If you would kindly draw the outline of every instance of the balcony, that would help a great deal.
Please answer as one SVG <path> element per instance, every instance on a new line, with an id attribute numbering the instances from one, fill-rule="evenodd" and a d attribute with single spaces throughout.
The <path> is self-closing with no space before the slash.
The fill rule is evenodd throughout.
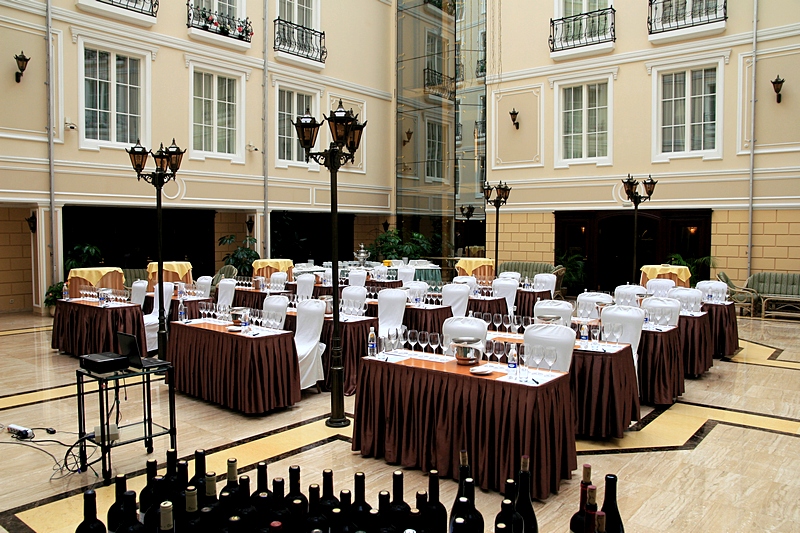
<path id="1" fill-rule="evenodd" d="M 600 47 L 603 51 L 612 47 L 615 40 L 615 9 L 611 7 L 603 9 L 562 18 L 550 20 L 550 33 L 549 42 L 551 54 L 563 51 L 599 45 L 606 43 L 610 46 Z"/>
<path id="2" fill-rule="evenodd" d="M 324 65 L 327 57 L 327 50 L 325 44 L 325 33 L 301 26 L 279 18 L 274 21 L 275 30 L 274 49 L 277 53 L 284 53 Z"/>
<path id="3" fill-rule="evenodd" d="M 455 140 L 458 144 L 462 142 L 462 130 L 463 130 L 461 122 L 457 122 L 455 125 Z"/>
<path id="4" fill-rule="evenodd" d="M 159 6 L 159 0 L 95 0 L 98 2 L 114 6 L 138 13 L 151 16 L 156 18 Z"/>
<path id="5" fill-rule="evenodd" d="M 191 4 L 191 2 L 187 2 L 187 26 L 190 30 L 197 30 L 209 34 L 248 43 L 248 48 L 253 34 L 252 24 L 247 17 L 243 20 L 217 11 L 212 11 L 204 7 L 198 7 Z"/>
<path id="6" fill-rule="evenodd" d="M 455 64 L 455 74 L 456 72 L 455 78 L 456 82 L 463 82 L 464 80 L 464 70 L 465 72 L 464 64 L 460 61 L 457 60 Z"/>
<path id="7" fill-rule="evenodd" d="M 670 42 L 690 36 L 695 37 L 715 34 L 724 31 L 727 18 L 727 0 L 649 0 L 649 8 L 647 24 L 650 42 Z"/>
<path id="8" fill-rule="evenodd" d="M 486 131 L 486 123 L 485 119 L 483 120 L 476 120 L 475 123 L 474 132 L 475 138 L 481 140 L 485 139 Z"/>
<path id="9" fill-rule="evenodd" d="M 454 100 L 455 96 L 455 80 L 451 77 L 430 68 L 424 68 L 424 93 L 436 96 L 446 100 Z"/>
<path id="10" fill-rule="evenodd" d="M 451 16 L 455 16 L 455 2 L 446 0 L 424 0 L 424 4 L 435 7 L 442 11 Z"/>
<path id="11" fill-rule="evenodd" d="M 112 19 L 145 27 L 153 26 L 157 20 L 157 15 L 159 7 L 159 0 L 76 0 L 75 4 L 79 9 L 90 13 L 107 17 Z"/>
<path id="12" fill-rule="evenodd" d="M 486 74 L 486 59 L 479 59 L 481 60 L 477 60 L 475 72 L 476 72 L 476 78 L 484 78 Z"/>

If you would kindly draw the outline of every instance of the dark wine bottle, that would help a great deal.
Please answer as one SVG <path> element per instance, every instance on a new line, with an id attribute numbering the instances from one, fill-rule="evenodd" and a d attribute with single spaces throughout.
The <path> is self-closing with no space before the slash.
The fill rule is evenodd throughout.
<path id="1" fill-rule="evenodd" d="M 123 521 L 123 517 L 124 495 L 127 490 L 126 477 L 124 474 L 118 474 L 115 478 L 115 501 L 108 509 L 106 522 L 109 532 L 116 532 L 119 528 Z"/>
<path id="2" fill-rule="evenodd" d="M 523 517 L 524 533 L 538 533 L 538 524 L 532 502 L 531 497 L 531 485 L 530 462 L 529 456 L 523 455 L 521 461 L 521 468 L 518 476 L 516 505 L 515 506 L 516 511 Z"/>
<path id="3" fill-rule="evenodd" d="M 598 511 L 596 500 L 596 488 L 594 485 L 590 485 L 587 490 L 587 498 L 585 515 L 584 520 L 584 533 L 595 533 L 596 523 L 596 515 Z"/>
<path id="4" fill-rule="evenodd" d="M 250 478 L 246 474 L 239 477 L 239 500 L 236 504 L 236 513 L 241 520 L 242 526 L 251 530 L 257 523 L 257 512 L 250 495 Z"/>
<path id="5" fill-rule="evenodd" d="M 202 493 L 203 495 L 201 501 L 197 504 L 203 507 L 212 507 L 212 512 L 217 503 L 216 482 L 216 472 L 210 471 L 205 473 L 205 487 Z"/>
<path id="6" fill-rule="evenodd" d="M 269 527 L 269 532 L 271 533 L 276 532 L 283 531 L 283 523 L 280 521 L 275 520 L 277 521 L 274 521 L 270 522 Z"/>
<path id="7" fill-rule="evenodd" d="M 367 518 L 368 526 L 359 528 L 360 531 L 366 531 L 371 533 L 380 531 L 381 525 L 381 518 L 379 509 L 373 507 L 368 513 Z"/>
<path id="8" fill-rule="evenodd" d="M 319 530 L 327 531 L 329 527 L 329 521 L 325 514 L 321 505 L 321 501 L 320 486 L 317 484 L 311 484 L 308 489 L 309 493 L 309 501 L 308 514 L 306 520 L 306 530 L 321 529 Z"/>
<path id="9" fill-rule="evenodd" d="M 119 533 L 140 533 L 144 531 L 144 525 L 139 521 L 138 517 L 136 501 L 136 495 L 135 491 L 126 491 L 123 496 L 122 519 L 117 531 Z"/>
<path id="10" fill-rule="evenodd" d="M 206 453 L 204 449 L 199 449 L 195 451 L 194 458 L 194 476 L 189 480 L 188 484 L 192 485 L 202 492 L 205 485 L 204 481 L 206 469 Z"/>
<path id="11" fill-rule="evenodd" d="M 269 486 L 267 463 L 262 461 L 257 464 L 257 470 L 256 487 L 252 495 L 254 500 L 258 497 L 260 493 L 264 492 L 271 496 L 272 492 L 270 491 Z"/>
<path id="12" fill-rule="evenodd" d="M 470 504 L 468 498 L 464 496 L 460 496 L 456 502 L 450 514 L 450 523 L 449 527 L 450 533 L 452 533 L 457 530 L 456 525 L 458 520 L 464 521 L 468 515 L 470 510 Z M 467 529 L 462 529 L 467 526 L 460 526 L 461 531 L 470 531 Z"/>
<path id="13" fill-rule="evenodd" d="M 163 476 L 165 479 L 168 499 L 169 499 L 180 490 L 178 480 L 177 464 L 178 460 L 177 454 L 177 450 L 171 448 L 166 451 L 167 463 L 166 471 Z"/>
<path id="14" fill-rule="evenodd" d="M 353 524 L 349 520 L 341 507 L 332 509 L 329 521 L 330 533 L 355 533 L 357 530 Z"/>
<path id="15" fill-rule="evenodd" d="M 173 509 L 173 505 L 170 501 L 165 501 L 160 504 L 160 526 L 159 531 L 162 533 L 174 533 Z"/>
<path id="16" fill-rule="evenodd" d="M 416 509 L 421 512 L 427 505 L 428 500 L 428 496 L 426 491 L 417 491 L 415 497 L 415 505 L 411 508 Z"/>
<path id="17" fill-rule="evenodd" d="M 173 521 L 179 525 L 184 518 L 186 510 L 186 492 L 188 485 L 189 476 L 188 475 L 188 462 L 184 460 L 179 460 L 177 464 L 177 481 L 176 486 L 179 489 L 172 495 L 170 500 L 173 504 Z"/>
<path id="18" fill-rule="evenodd" d="M 475 505 L 475 483 L 473 478 L 467 478 L 464 485 L 465 495 L 469 503 L 469 511 L 465 518 L 470 529 L 476 533 L 482 533 L 484 530 L 484 519 L 481 513 L 477 509 Z"/>
<path id="19" fill-rule="evenodd" d="M 185 492 L 185 498 L 184 511 L 181 519 L 182 521 L 179 525 L 179 529 L 183 530 L 186 525 L 194 522 L 199 516 L 197 488 L 189 484 Z"/>
<path id="20" fill-rule="evenodd" d="M 605 515 L 605 528 L 608 533 L 624 533 L 624 528 L 617 502 L 617 487 L 618 479 L 616 475 L 612 474 L 608 474 L 605 478 L 605 493 L 602 510 Z"/>
<path id="21" fill-rule="evenodd" d="M 462 517 L 458 517 L 453 521 L 453 525 L 451 527 L 451 533 L 469 533 L 471 530 L 466 520 Z"/>
<path id="22" fill-rule="evenodd" d="M 225 526 L 221 529 L 221 533 L 245 533 L 246 529 L 244 522 L 241 517 L 237 515 L 233 515 L 227 519 Z"/>
<path id="23" fill-rule="evenodd" d="M 153 481 L 157 474 L 157 462 L 155 459 L 151 459 L 146 462 L 146 477 L 147 481 L 145 487 L 140 491 L 139 498 L 139 512 L 142 517 L 144 515 L 151 505 L 153 500 Z"/>
<path id="24" fill-rule="evenodd" d="M 290 519 L 288 522 L 288 530 L 297 532 L 306 531 L 305 526 L 307 515 L 307 503 L 300 499 L 296 498 L 290 502 L 289 507 L 290 515 Z"/>
<path id="25" fill-rule="evenodd" d="M 459 472 L 458 476 L 459 486 L 453 505 L 454 508 L 455 506 L 461 496 L 463 496 L 464 480 L 467 478 L 471 477 L 471 470 L 469 465 L 467 451 L 465 450 L 461 450 L 459 456 Z M 451 515 L 452 513 L 452 507 L 451 509 Z"/>
<path id="26" fill-rule="evenodd" d="M 439 491 L 439 477 L 438 470 L 432 470 L 429 472 L 428 495 L 428 501 L 425 507 L 421 509 L 426 525 L 426 533 L 446 533 L 448 528 L 448 523 L 447 510 L 440 500 Z"/>
<path id="27" fill-rule="evenodd" d="M 393 495 L 390 507 L 390 514 L 394 527 L 400 531 L 405 531 L 408 518 L 408 514 L 411 508 L 409 504 L 404 501 L 404 476 L 402 471 L 397 470 L 393 472 Z"/>
<path id="28" fill-rule="evenodd" d="M 394 523 L 392 519 L 391 508 L 391 497 L 389 491 L 380 491 L 378 495 L 379 527 L 372 529 L 379 532 L 393 532 L 397 531 Z"/>
<path id="29" fill-rule="evenodd" d="M 218 528 L 225 528 L 228 524 L 228 519 L 236 514 L 236 509 L 235 502 L 229 492 L 224 487 L 219 495 L 218 506 L 216 512 L 216 521 Z"/>
<path id="30" fill-rule="evenodd" d="M 569 531 L 572 533 L 582 533 L 584 529 L 586 506 L 588 488 L 591 484 L 591 464 L 584 464 L 582 471 L 582 478 L 580 486 L 580 497 L 579 510 L 570 518 L 570 527 Z"/>
<path id="31" fill-rule="evenodd" d="M 80 523 L 76 529 L 76 533 L 106 533 L 106 527 L 97 517 L 96 492 L 90 489 L 84 492 L 84 520 Z"/>
<path id="32" fill-rule="evenodd" d="M 507 527 L 505 523 L 499 523 L 495 525 L 495 533 L 506 533 L 510 531 L 511 530 Z"/>
<path id="33" fill-rule="evenodd" d="M 595 528 L 596 533 L 607 533 L 607 515 L 602 511 L 598 511 L 596 514 L 596 530 Z"/>
<path id="34" fill-rule="evenodd" d="M 308 512 L 308 499 L 301 491 L 300 470 L 300 466 L 296 465 L 289 466 L 289 490 L 285 497 L 286 501 L 293 503 L 294 500 L 298 499 L 304 504 L 304 514 Z"/>
<path id="35" fill-rule="evenodd" d="M 411 508 L 408 515 L 406 530 L 403 532 L 406 533 L 412 531 L 415 533 L 425 533 L 426 530 L 424 526 L 424 523 L 421 512 L 418 508 Z"/>
<path id="36" fill-rule="evenodd" d="M 497 529 L 497 525 L 502 523 L 509 527 L 512 533 L 524 533 L 524 521 L 521 515 L 516 512 L 512 500 L 506 498 L 502 501 L 500 512 L 496 515 L 495 522 L 495 529 Z"/>
<path id="37" fill-rule="evenodd" d="M 330 518 L 331 512 L 334 508 L 339 508 L 340 502 L 334 493 L 333 471 L 329 469 L 325 469 L 322 473 L 323 482 L 322 487 L 322 492 L 319 503 L 321 511 L 326 517 Z"/>
<path id="38" fill-rule="evenodd" d="M 282 477 L 273 478 L 272 485 L 272 495 L 270 503 L 270 521 L 278 521 L 282 523 L 285 529 L 291 521 L 291 517 L 288 503 L 284 495 L 285 485 L 285 481 Z"/>
<path id="39" fill-rule="evenodd" d="M 240 494 L 238 479 L 238 463 L 236 458 L 229 458 L 227 461 L 227 481 L 223 490 L 226 490 L 231 495 L 232 501 L 238 502 Z"/>
<path id="40" fill-rule="evenodd" d="M 365 474 L 362 472 L 357 472 L 354 476 L 354 487 L 353 502 L 351 508 L 351 519 L 359 529 L 367 529 L 370 525 L 370 520 L 369 511 L 373 508 L 366 502 L 365 495 Z"/>
<path id="41" fill-rule="evenodd" d="M 161 503 L 168 500 L 168 488 L 166 483 L 166 479 L 162 476 L 156 476 L 153 481 L 154 485 L 153 496 L 153 500 L 151 505 L 144 515 L 143 523 L 148 531 L 157 531 L 160 526 L 160 507 Z"/>

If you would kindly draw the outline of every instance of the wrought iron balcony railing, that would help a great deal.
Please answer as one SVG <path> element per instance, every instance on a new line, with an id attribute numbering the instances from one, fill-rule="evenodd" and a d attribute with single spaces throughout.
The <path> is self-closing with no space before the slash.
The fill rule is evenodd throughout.
<path id="1" fill-rule="evenodd" d="M 455 66 L 455 78 L 456 82 L 463 82 L 464 80 L 464 70 L 465 72 L 464 64 L 460 61 L 456 61 Z"/>
<path id="2" fill-rule="evenodd" d="M 431 5 L 438 8 L 446 13 L 451 16 L 455 14 L 455 2 L 446 0 L 424 0 L 424 3 Z"/>
<path id="3" fill-rule="evenodd" d="M 98 2 L 122 8 L 131 11 L 154 17 L 157 16 L 159 5 L 159 0 L 97 0 Z"/>
<path id="4" fill-rule="evenodd" d="M 463 128 L 461 122 L 459 122 L 455 124 L 455 141 L 458 142 L 462 142 L 462 132 Z"/>
<path id="5" fill-rule="evenodd" d="M 430 68 L 424 68 L 424 90 L 425 94 L 431 94 L 447 100 L 454 100 L 455 96 L 455 80 L 451 77 Z"/>
<path id="6" fill-rule="evenodd" d="M 325 43 L 325 33 L 301 26 L 279 18 L 274 21 L 275 32 L 274 45 L 274 51 L 283 52 L 324 64 L 328 55 Z"/>
<path id="7" fill-rule="evenodd" d="M 253 34 L 252 24 L 249 20 L 249 18 L 241 19 L 222 13 L 216 11 L 212 11 L 204 7 L 199 7 L 192 5 L 191 0 L 187 2 L 187 27 L 200 29 L 212 33 L 248 42 L 250 42 Z"/>
<path id="8" fill-rule="evenodd" d="M 690 27 L 698 26 L 726 20 L 727 16 L 727 0 L 649 0 L 648 28 L 649 34 L 655 34 Z"/>
<path id="9" fill-rule="evenodd" d="M 476 63 L 476 76 L 477 78 L 481 78 L 485 77 L 486 73 L 486 60 L 484 59 L 479 59 Z"/>
<path id="10" fill-rule="evenodd" d="M 576 48 L 607 42 L 615 42 L 615 9 L 612 7 L 554 20 L 550 19 L 550 32 L 549 43 L 551 52 Z"/>
<path id="11" fill-rule="evenodd" d="M 486 120 L 476 120 L 474 130 L 475 136 L 479 139 L 485 138 L 486 130 Z"/>

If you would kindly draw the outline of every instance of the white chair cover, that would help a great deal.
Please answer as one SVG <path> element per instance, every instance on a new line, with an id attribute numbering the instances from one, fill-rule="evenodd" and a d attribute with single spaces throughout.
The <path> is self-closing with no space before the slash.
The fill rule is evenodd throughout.
<path id="1" fill-rule="evenodd" d="M 138 280 L 133 282 L 131 292 L 131 303 L 135 303 L 141 306 L 143 305 L 146 296 L 148 281 L 146 280 Z"/>
<path id="2" fill-rule="evenodd" d="M 652 293 L 652 296 L 659 297 L 666 297 L 669 290 L 675 287 L 675 283 L 674 280 L 663 278 L 655 278 L 648 281 L 646 285 L 648 293 Z"/>
<path id="3" fill-rule="evenodd" d="M 288 275 L 286 272 L 274 272 L 270 277 L 270 290 L 284 290 Z"/>
<path id="4" fill-rule="evenodd" d="M 551 300 L 553 297 L 557 279 L 557 275 L 550 273 L 539 273 L 534 276 L 533 281 L 534 290 L 539 291 L 549 290 L 551 295 Z"/>
<path id="5" fill-rule="evenodd" d="M 405 263 L 401 260 L 391 260 L 391 266 L 394 268 L 399 268 L 405 266 Z"/>
<path id="6" fill-rule="evenodd" d="M 283 329 L 285 321 L 286 313 L 288 307 L 289 301 L 288 297 L 281 295 L 273 295 L 264 299 L 263 306 L 263 313 L 276 313 L 280 314 L 280 320 L 277 329 Z"/>
<path id="7" fill-rule="evenodd" d="M 350 270 L 348 275 L 349 285 L 352 286 L 365 286 L 366 282 L 367 272 L 366 270 Z"/>
<path id="8" fill-rule="evenodd" d="M 450 341 L 460 337 L 468 337 L 479 338 L 485 345 L 488 329 L 488 324 L 479 318 L 471 317 L 450 317 L 445 320 L 442 327 L 442 335 L 447 337 Z M 448 355 L 453 355 L 449 345 L 443 346 L 444 350 Z"/>
<path id="9" fill-rule="evenodd" d="M 326 305 L 322 300 L 309 299 L 299 303 L 297 307 L 297 326 L 294 338 L 297 351 L 300 373 L 300 386 L 301 390 L 314 386 L 320 381 L 324 379 L 324 372 L 321 358 L 325 348 L 325 344 L 320 342 Z"/>
<path id="10" fill-rule="evenodd" d="M 197 295 L 203 297 L 210 297 L 211 287 L 213 279 L 211 276 L 200 276 L 196 281 Z"/>
<path id="11" fill-rule="evenodd" d="M 298 298 L 306 299 L 310 299 L 312 296 L 315 283 L 316 279 L 316 276 L 312 274 L 303 274 L 297 277 L 297 294 Z"/>
<path id="12" fill-rule="evenodd" d="M 508 278 L 496 278 L 492 284 L 494 297 L 505 297 L 509 315 L 514 315 L 514 309 L 517 291 L 520 283 L 516 280 Z"/>
<path id="13" fill-rule="evenodd" d="M 348 286 L 343 288 L 342 293 L 342 300 L 353 300 L 355 309 L 362 309 L 367 296 L 367 289 L 363 286 Z"/>
<path id="14" fill-rule="evenodd" d="M 405 287 L 408 297 L 411 302 L 415 301 L 414 299 L 418 297 L 422 303 L 427 293 L 429 288 L 427 283 L 423 281 L 410 281 Z"/>
<path id="15" fill-rule="evenodd" d="M 585 292 L 579 294 L 577 298 L 578 306 L 585 302 L 590 304 L 591 308 L 591 312 L 588 318 L 595 319 L 599 318 L 596 304 L 609 304 L 613 303 L 613 298 L 608 294 L 596 292 Z"/>
<path id="16" fill-rule="evenodd" d="M 236 285 L 237 283 L 235 279 L 226 279 L 228 278 L 219 281 L 217 288 L 217 303 L 220 305 L 224 305 L 231 306 L 234 298 Z"/>
<path id="17" fill-rule="evenodd" d="M 413 267 L 399 267 L 398 270 L 398 274 L 397 279 L 403 282 L 403 286 L 407 286 L 411 282 L 414 280 L 415 270 Z"/>
<path id="18" fill-rule="evenodd" d="M 521 278 L 521 274 L 519 272 L 507 271 L 499 274 L 498 278 L 509 278 L 514 279 L 519 282 Z"/>
<path id="19" fill-rule="evenodd" d="M 453 283 L 442 286 L 442 305 L 451 307 L 453 317 L 465 317 L 469 301 L 470 287 L 465 284 L 459 284 Z"/>
<path id="20" fill-rule="evenodd" d="M 535 303 L 534 308 L 534 319 L 539 316 L 546 315 L 557 315 L 561 317 L 562 321 L 562 325 L 569 326 L 571 323 L 572 314 L 574 309 L 572 304 L 570 302 L 561 300 L 540 300 Z"/>
<path id="21" fill-rule="evenodd" d="M 157 290 L 158 284 L 154 292 L 153 310 L 149 314 L 144 316 L 144 321 L 146 337 L 146 345 L 147 353 L 158 349 L 157 341 L 158 323 L 159 309 L 161 298 Z M 163 282 L 163 290 L 164 312 L 168 321 L 174 290 L 174 283 L 170 282 Z"/>
<path id="22" fill-rule="evenodd" d="M 378 294 L 378 314 L 379 324 L 378 337 L 388 337 L 388 330 L 402 328 L 403 318 L 405 310 L 407 294 L 405 290 L 399 289 L 383 289 Z"/>
<path id="23" fill-rule="evenodd" d="M 616 287 L 614 295 L 614 302 L 618 305 L 635 306 L 639 306 L 639 302 L 637 295 L 642 294 L 646 294 L 647 292 L 646 288 L 640 285 L 621 285 Z"/>
<path id="24" fill-rule="evenodd" d="M 725 282 L 713 280 L 705 280 L 697 283 L 696 288 L 702 292 L 703 300 L 707 300 L 711 296 L 714 301 L 726 301 L 728 287 Z"/>
<path id="25" fill-rule="evenodd" d="M 548 347 L 552 346 L 556 348 L 557 358 L 551 370 L 569 372 L 576 338 L 574 330 L 570 327 L 556 324 L 534 324 L 527 327 L 524 334 L 524 343 L 532 346 L 537 345 Z"/>
<path id="26" fill-rule="evenodd" d="M 668 291 L 668 298 L 675 298 L 680 301 L 683 309 L 687 311 L 696 312 L 700 311 L 703 298 L 703 293 L 701 290 L 694 288 L 677 287 Z"/>
<path id="27" fill-rule="evenodd" d="M 453 283 L 461 284 L 465 284 L 469 286 L 471 292 L 475 290 L 479 286 L 476 277 L 472 276 L 457 276 L 453 278 Z"/>
<path id="28" fill-rule="evenodd" d="M 377 266 L 373 268 L 373 277 L 377 279 L 386 279 L 388 275 L 388 267 L 384 266 Z"/>
<path id="29" fill-rule="evenodd" d="M 619 340 L 621 342 L 630 344 L 633 354 L 635 367 L 638 375 L 638 350 L 644 318 L 645 311 L 639 307 L 627 306 L 614 305 L 603 308 L 601 321 L 605 324 L 610 324 L 621 323 L 623 328 L 622 334 Z"/>
<path id="30" fill-rule="evenodd" d="M 651 320 L 653 316 L 652 310 L 656 308 L 662 308 L 669 311 L 668 321 L 667 324 L 671 326 L 677 326 L 681 308 L 681 304 L 680 300 L 674 298 L 660 297 L 650 297 L 643 299 L 641 307 L 644 309 L 651 311 Z"/>

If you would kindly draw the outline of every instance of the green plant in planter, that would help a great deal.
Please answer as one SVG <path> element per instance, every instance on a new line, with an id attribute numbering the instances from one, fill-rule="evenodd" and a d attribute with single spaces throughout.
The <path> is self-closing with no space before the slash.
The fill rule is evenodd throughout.
<path id="1" fill-rule="evenodd" d="M 707 266 L 713 269 L 716 265 L 713 256 L 705 256 L 697 258 L 684 258 L 678 253 L 672 253 L 668 255 L 669 262 L 674 265 L 685 266 L 689 268 L 691 275 L 691 286 L 694 287 L 698 281 L 699 269 L 702 266 Z"/>
<path id="2" fill-rule="evenodd" d="M 71 269 L 76 268 L 94 267 L 99 265 L 102 260 L 102 255 L 99 248 L 87 243 L 75 245 L 72 250 L 68 252 L 64 265 L 65 271 L 68 274 Z"/>
<path id="3" fill-rule="evenodd" d="M 44 305 L 48 308 L 55 306 L 57 301 L 63 297 L 63 291 L 64 281 L 53 284 L 48 288 L 45 294 Z"/>
<path id="4" fill-rule="evenodd" d="M 237 268 L 239 275 L 246 276 L 252 276 L 253 271 L 252 266 L 253 261 L 260 259 L 260 255 L 255 249 L 249 247 L 257 245 L 257 240 L 253 237 L 247 236 L 235 250 L 225 255 L 223 259 L 225 265 L 232 265 Z M 236 236 L 232 234 L 220 238 L 217 243 L 221 246 L 233 244 L 237 242 Z"/>
<path id="5" fill-rule="evenodd" d="M 562 286 L 571 290 L 573 294 L 580 291 L 581 286 L 584 284 L 585 276 L 585 261 L 584 256 L 574 251 L 566 251 L 561 253 L 557 252 L 555 256 L 556 264 L 565 267 L 566 270 L 562 282 Z"/>
<path id="6" fill-rule="evenodd" d="M 373 243 L 366 247 L 370 252 L 370 257 L 376 261 L 380 258 L 388 260 L 393 259 L 400 259 L 405 256 L 412 260 L 431 255 L 432 245 L 429 239 L 422 234 L 416 232 L 412 232 L 407 239 L 403 238 L 397 229 L 391 229 L 378 236 Z"/>

